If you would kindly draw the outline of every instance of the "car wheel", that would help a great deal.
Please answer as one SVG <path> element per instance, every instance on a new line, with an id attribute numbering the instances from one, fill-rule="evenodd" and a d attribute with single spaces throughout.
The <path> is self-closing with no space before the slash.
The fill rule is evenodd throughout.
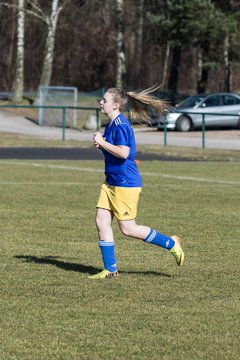
<path id="1" fill-rule="evenodd" d="M 179 131 L 186 132 L 191 130 L 192 128 L 192 124 L 191 120 L 188 116 L 184 115 L 182 117 L 181 115 L 177 121 L 176 128 Z"/>

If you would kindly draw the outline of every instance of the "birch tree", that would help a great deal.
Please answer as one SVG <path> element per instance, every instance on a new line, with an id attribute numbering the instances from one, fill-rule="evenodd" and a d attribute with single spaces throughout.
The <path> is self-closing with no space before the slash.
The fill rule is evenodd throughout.
<path id="1" fill-rule="evenodd" d="M 17 0 L 17 3 L 10 4 L 6 2 L 0 2 L 0 6 L 6 7 L 17 10 L 17 31 L 16 60 L 15 71 L 13 85 L 13 94 L 12 98 L 13 102 L 21 102 L 23 98 L 24 84 L 24 32 L 25 18 L 25 14 L 24 10 L 25 0 Z"/>
<path id="2" fill-rule="evenodd" d="M 227 34 L 224 40 L 224 81 L 224 90 L 231 93 L 232 89 L 231 63 L 229 54 L 230 46 L 229 36 Z"/>
<path id="3" fill-rule="evenodd" d="M 55 45 L 56 31 L 57 23 L 60 11 L 62 10 L 62 6 L 59 6 L 59 0 L 52 0 L 52 2 L 51 13 L 49 17 L 46 17 L 46 21 L 48 28 L 47 36 L 45 45 L 44 56 L 42 71 L 41 76 L 40 85 L 48 86 L 50 83 L 52 73 L 52 69 L 54 50 Z"/>
<path id="4" fill-rule="evenodd" d="M 51 80 L 54 51 L 57 25 L 59 15 L 64 6 L 71 0 L 62 0 L 62 5 L 59 4 L 59 0 L 51 0 L 51 8 L 50 15 L 45 13 L 40 5 L 38 0 L 26 0 L 26 5 L 24 0 L 18 0 L 18 12 L 17 51 L 16 70 L 16 74 L 14 84 L 14 92 L 13 101 L 21 101 L 23 96 L 24 68 L 24 32 L 25 14 L 36 17 L 47 25 L 47 33 L 44 52 L 44 56 L 42 70 L 41 72 L 40 85 L 48 86 Z M 0 4 L 1 5 L 6 6 L 10 8 L 16 8 L 16 4 L 11 4 L 4 2 Z M 25 6 L 28 5 L 28 8 Z"/>
<path id="5" fill-rule="evenodd" d="M 41 74 L 40 82 L 39 86 L 49 86 L 51 80 L 54 52 L 57 24 L 60 12 L 62 11 L 63 5 L 67 3 L 69 0 L 64 1 L 61 6 L 59 4 L 59 0 L 52 0 L 51 5 L 51 10 L 50 15 L 45 14 L 37 1 L 29 0 L 29 2 L 32 6 L 32 14 L 37 17 L 44 22 L 47 26 L 47 33 L 45 45 L 43 62 Z M 37 95 L 35 99 L 35 104 L 37 104 L 39 100 L 39 89 Z"/>
<path id="6" fill-rule="evenodd" d="M 38 18 L 44 22 L 47 26 L 47 35 L 45 44 L 44 57 L 40 81 L 40 85 L 48 86 L 50 83 L 52 72 L 52 68 L 54 51 L 56 32 L 57 23 L 60 11 L 62 10 L 62 6 L 59 6 L 59 0 L 52 0 L 51 7 L 51 11 L 50 15 L 44 14 L 44 13 L 39 4 L 38 1 L 30 0 L 27 1 L 30 6 L 31 6 L 31 10 L 24 9 L 25 0 L 18 0 L 18 22 L 17 51 L 16 70 L 16 74 L 14 84 L 14 90 L 13 101 L 18 102 L 22 100 L 23 94 L 24 68 L 24 29 L 25 11 L 30 15 L 34 16 Z"/>
<path id="7" fill-rule="evenodd" d="M 18 0 L 17 9 L 18 12 L 17 17 L 17 45 L 16 66 L 14 79 L 13 86 L 13 96 L 12 98 L 13 102 L 21 102 L 23 98 L 24 84 L 24 33 L 25 17 L 24 6 L 25 0 Z M 0 5 L 8 6 L 7 2 Z"/>
<path id="8" fill-rule="evenodd" d="M 124 0 L 116 0 L 117 9 L 117 59 L 116 80 L 116 86 L 120 88 L 125 88 L 126 76 L 125 52 L 124 47 Z"/>

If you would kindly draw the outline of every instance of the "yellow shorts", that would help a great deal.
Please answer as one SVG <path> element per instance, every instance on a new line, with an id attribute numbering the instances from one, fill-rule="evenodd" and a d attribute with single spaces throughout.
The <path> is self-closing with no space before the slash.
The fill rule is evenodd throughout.
<path id="1" fill-rule="evenodd" d="M 121 187 L 111 186 L 105 183 L 101 187 L 99 199 L 97 204 L 97 208 L 101 208 L 106 209 L 112 211 L 118 220 L 131 220 L 136 218 L 137 214 L 137 209 L 139 197 L 142 189 L 141 187 Z"/>

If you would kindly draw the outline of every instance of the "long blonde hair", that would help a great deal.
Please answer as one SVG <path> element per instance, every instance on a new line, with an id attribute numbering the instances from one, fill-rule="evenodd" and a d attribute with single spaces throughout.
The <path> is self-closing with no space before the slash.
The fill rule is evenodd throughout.
<path id="1" fill-rule="evenodd" d="M 119 109 L 122 112 L 125 108 L 130 99 L 130 117 L 132 121 L 136 121 L 140 122 L 142 121 L 149 122 L 151 118 L 151 112 L 153 109 L 163 115 L 168 111 L 170 106 L 167 101 L 158 98 L 150 94 L 160 88 L 159 84 L 153 86 L 138 93 L 134 91 L 126 92 L 118 88 L 110 88 L 106 91 L 114 95 L 114 101 L 119 104 L 120 104 Z"/>

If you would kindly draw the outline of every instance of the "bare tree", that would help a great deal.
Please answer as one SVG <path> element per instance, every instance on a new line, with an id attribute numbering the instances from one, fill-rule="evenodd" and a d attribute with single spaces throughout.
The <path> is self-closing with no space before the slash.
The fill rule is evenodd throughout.
<path id="1" fill-rule="evenodd" d="M 62 5 L 59 5 L 59 0 L 52 0 L 51 7 L 51 11 L 50 15 L 46 15 L 43 11 L 38 2 L 32 0 L 28 0 L 31 5 L 33 10 L 31 13 L 43 21 L 47 26 L 47 35 L 45 44 L 43 64 L 42 67 L 40 82 L 39 86 L 49 86 L 51 80 L 54 52 L 55 43 L 56 35 L 56 31 L 59 15 L 63 8 L 63 5 L 69 1 L 67 0 L 63 1 Z M 35 99 L 35 103 L 38 103 L 39 99 L 39 90 Z"/>
<path id="2" fill-rule="evenodd" d="M 231 63 L 229 54 L 230 50 L 230 46 L 229 35 L 226 35 L 225 39 L 224 40 L 224 68 L 225 72 L 224 81 L 224 90 L 228 92 L 231 92 L 232 90 L 232 65 Z"/>
<path id="3" fill-rule="evenodd" d="M 57 23 L 60 11 L 62 10 L 62 6 L 59 6 L 59 0 L 52 0 L 52 6 L 51 13 L 49 17 L 46 17 L 46 22 L 48 26 L 48 31 L 45 45 L 44 58 L 41 76 L 40 85 L 48 86 L 50 83 L 52 72 L 52 68 L 54 51 L 56 32 Z"/>
<path id="4" fill-rule="evenodd" d="M 121 88 L 125 88 L 126 74 L 125 56 L 124 43 L 123 38 L 124 40 L 124 0 L 116 0 L 117 4 L 117 56 L 117 60 L 116 81 L 116 86 Z"/>
<path id="5" fill-rule="evenodd" d="M 13 93 L 13 99 L 12 97 L 13 102 L 21 102 L 23 98 L 24 84 L 24 29 L 25 19 L 24 4 L 25 0 L 18 0 L 18 16 L 17 37 L 17 51 L 16 68 L 14 84 Z"/>
<path id="6" fill-rule="evenodd" d="M 13 84 L 13 95 L 12 100 L 15 102 L 21 102 L 23 98 L 24 84 L 24 35 L 25 17 L 25 13 L 24 8 L 25 4 L 25 0 L 17 0 L 17 3 L 10 4 L 7 2 L 0 2 L 0 6 L 7 7 L 12 9 L 16 9 L 18 13 L 17 16 L 17 47 L 16 45 L 17 51 L 16 62 L 16 66 Z"/>
<path id="7" fill-rule="evenodd" d="M 62 0 L 62 5 L 59 5 L 59 0 L 52 0 L 51 5 L 51 10 L 50 15 L 46 14 L 41 7 L 38 0 L 27 0 L 26 2 L 29 6 L 29 8 L 25 8 L 25 0 L 18 0 L 18 22 L 17 51 L 16 72 L 14 84 L 14 90 L 13 101 L 18 102 L 22 100 L 23 94 L 24 72 L 24 32 L 25 14 L 36 17 L 42 21 L 47 25 L 47 35 L 45 44 L 44 57 L 40 81 L 40 85 L 48 86 L 51 80 L 54 51 L 57 24 L 59 15 L 63 7 L 70 0 Z M 16 8 L 16 4 L 11 4 L 4 2 L 0 4 L 1 5 L 6 6 L 10 8 Z"/>

